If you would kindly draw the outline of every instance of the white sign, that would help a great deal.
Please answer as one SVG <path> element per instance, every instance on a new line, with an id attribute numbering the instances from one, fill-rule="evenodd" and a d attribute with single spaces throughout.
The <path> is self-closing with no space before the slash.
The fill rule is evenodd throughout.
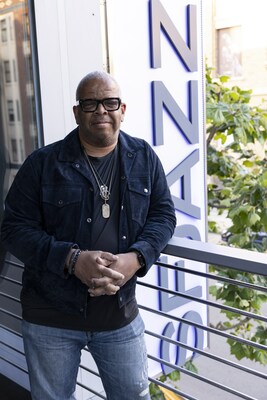
<path id="1" fill-rule="evenodd" d="M 122 127 L 128 134 L 146 139 L 152 146 L 161 159 L 171 191 L 177 213 L 176 237 L 186 237 L 196 240 L 206 241 L 206 198 L 205 165 L 204 98 L 204 79 L 202 45 L 201 1 L 169 0 L 107 0 L 107 20 L 110 70 L 122 87 L 122 98 L 127 104 L 126 117 Z M 205 306 L 187 299 L 139 286 L 137 290 L 138 301 L 141 305 L 201 324 L 207 324 L 207 311 Z M 154 267 L 142 281 L 200 298 L 206 298 L 206 280 L 175 271 Z M 142 311 L 147 330 L 202 348 L 206 345 L 206 336 L 203 331 L 146 311 Z M 176 365 L 183 365 L 190 353 L 183 349 L 147 335 L 148 352 L 155 356 L 159 356 Z M 176 264 L 181 267 L 205 271 L 205 265 L 179 259 L 173 260 L 166 256 L 162 256 L 161 261 Z M 162 371 L 167 373 L 171 370 L 168 366 L 149 360 L 150 375 L 155 375 Z"/>

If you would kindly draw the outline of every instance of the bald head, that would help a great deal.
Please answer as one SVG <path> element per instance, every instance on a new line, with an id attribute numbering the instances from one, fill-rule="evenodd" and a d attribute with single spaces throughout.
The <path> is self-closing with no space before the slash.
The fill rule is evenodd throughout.
<path id="1" fill-rule="evenodd" d="M 91 81 L 92 82 L 96 80 L 109 83 L 113 83 L 114 86 L 117 87 L 118 91 L 118 96 L 121 97 L 119 84 L 117 82 L 111 75 L 103 71 L 93 71 L 84 76 L 79 83 L 76 90 L 76 100 L 78 100 L 81 98 L 81 94 L 85 86 L 89 86 Z"/>

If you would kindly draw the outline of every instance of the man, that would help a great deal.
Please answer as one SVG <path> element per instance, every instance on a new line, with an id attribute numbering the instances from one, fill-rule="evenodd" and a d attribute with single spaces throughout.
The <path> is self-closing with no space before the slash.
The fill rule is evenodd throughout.
<path id="1" fill-rule="evenodd" d="M 135 296 L 136 276 L 144 276 L 172 236 L 176 223 L 175 212 L 161 163 L 152 148 L 143 140 L 131 137 L 119 129 L 125 115 L 126 105 L 120 99 L 120 89 L 113 77 L 103 72 L 93 72 L 84 77 L 77 87 L 76 96 L 77 104 L 72 108 L 78 127 L 62 140 L 37 150 L 30 155 L 18 173 L 7 197 L 2 232 L 2 239 L 9 251 L 25 263 L 21 300 L 23 312 L 22 331 L 33 400 L 63 400 L 76 399 L 74 394 L 81 351 L 86 345 L 96 362 L 108 399 L 113 400 L 149 399 L 146 352 L 144 340 L 144 324 L 139 314 Z"/>

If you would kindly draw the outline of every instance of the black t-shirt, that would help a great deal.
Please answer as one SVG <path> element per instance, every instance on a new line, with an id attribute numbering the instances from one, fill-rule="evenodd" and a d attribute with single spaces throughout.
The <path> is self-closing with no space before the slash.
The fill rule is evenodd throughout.
<path id="1" fill-rule="evenodd" d="M 93 297 L 88 296 L 87 301 L 87 309 L 86 318 L 82 315 L 76 315 L 64 313 L 56 309 L 42 298 L 33 289 L 23 293 L 22 301 L 23 307 L 23 318 L 32 323 L 56 327 L 64 329 L 99 331 L 117 329 L 130 323 L 136 316 L 138 312 L 137 304 L 135 298 L 123 307 L 119 307 L 118 295 Z M 119 183 L 120 169 L 117 148 L 115 151 L 103 157 L 97 158 L 90 157 L 89 160 L 94 169 L 93 172 L 85 156 L 84 161 L 87 165 L 88 173 L 94 186 L 94 221 L 92 231 L 92 243 L 87 247 L 93 250 L 101 250 L 111 252 L 115 254 L 118 253 L 119 200 Z M 110 212 L 109 218 L 103 218 L 102 213 L 102 206 L 104 202 L 100 195 L 99 185 L 104 183 L 110 188 L 110 196 L 108 201 Z M 113 175 L 110 182 L 110 179 L 113 163 L 114 162 Z"/>

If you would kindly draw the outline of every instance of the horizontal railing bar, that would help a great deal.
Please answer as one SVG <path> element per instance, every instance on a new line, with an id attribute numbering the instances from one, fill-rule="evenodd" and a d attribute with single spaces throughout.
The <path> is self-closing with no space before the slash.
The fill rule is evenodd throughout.
<path id="1" fill-rule="evenodd" d="M 267 317 L 257 314 L 232 307 L 221 304 L 197 297 L 185 294 L 180 292 L 165 288 L 161 286 L 153 285 L 145 282 L 139 281 L 137 282 L 142 286 L 161 291 L 177 296 L 188 299 L 191 301 L 214 307 L 228 311 L 232 313 L 233 313 L 255 319 L 265 322 L 267 322 Z"/>
<path id="2" fill-rule="evenodd" d="M 181 266 L 176 265 L 172 265 L 161 262 L 160 263 L 159 261 L 154 264 L 160 267 L 169 269 L 173 270 L 177 270 L 186 273 L 207 278 L 211 280 L 214 280 L 226 283 L 228 283 L 244 287 L 246 287 L 250 288 L 254 290 L 261 291 L 267 293 L 267 287 L 246 282 L 221 276 L 219 275 L 213 274 L 206 272 L 202 272 L 197 270 L 193 270 L 189 268 L 179 267 Z M 260 274 L 255 274 L 251 271 L 247 273 L 249 273 L 254 275 L 258 275 Z"/>
<path id="3" fill-rule="evenodd" d="M 22 285 L 21 281 L 16 280 L 14 279 L 1 274 L 0 273 L 0 278 L 8 282 L 9 282 L 20 285 L 21 287 Z"/>
<path id="4" fill-rule="evenodd" d="M 163 382 L 160 381 L 153 378 L 149 377 L 149 381 L 156 384 L 156 385 L 161 386 L 167 389 L 172 391 L 174 393 L 182 396 L 186 399 L 191 400 L 198 400 L 198 399 L 187 394 L 179 390 L 178 389 L 168 385 Z"/>
<path id="5" fill-rule="evenodd" d="M 234 335 L 216 329 L 208 326 L 205 326 L 195 322 L 166 313 L 163 312 L 158 310 L 154 310 L 150 308 L 143 305 L 138 304 L 138 307 L 143 310 L 151 312 L 158 315 L 169 318 L 178 322 L 180 322 L 188 324 L 189 326 L 193 326 L 201 329 L 208 332 L 233 340 L 233 341 L 245 344 L 249 346 L 257 348 L 261 350 L 267 351 L 267 346 L 262 345 Z"/>
<path id="6" fill-rule="evenodd" d="M 0 355 L 0 359 L 1 359 L 14 367 L 15 367 L 25 373 L 28 374 L 28 373 L 27 369 L 24 368 L 13 362 L 10 362 L 12 361 L 6 359 Z"/>
<path id="7" fill-rule="evenodd" d="M 6 315 L 13 317 L 18 320 L 22 320 L 22 317 L 15 314 L 7 310 L 5 310 L 0 307 L 0 312 L 1 312 Z M 1 324 L 1 326 L 4 328 L 2 329 L 6 329 L 6 327 Z"/>
<path id="8" fill-rule="evenodd" d="M 224 277 L 206 272 L 205 273 L 200 271 L 193 270 L 189 268 L 185 268 L 174 265 L 167 264 L 160 261 L 158 261 L 154 264 L 160 267 L 163 267 L 174 270 L 178 270 L 186 273 L 195 275 L 210 279 L 227 283 L 233 283 L 233 284 L 249 288 L 260 291 L 267 292 L 267 287 L 265 287 L 258 285 L 253 284 L 242 281 Z M 12 281 L 13 282 L 22 285 L 20 281 L 14 280 L 12 280 L 4 275 L 0 274 L 0 278 Z M 24 269 L 24 266 L 22 265 L 10 262 L 10 264 L 12 264 L 23 269 Z M 254 275 L 254 272 L 250 271 L 246 271 L 252 274 L 253 273 Z M 234 269 L 234 267 L 231 268 Z"/>
<path id="9" fill-rule="evenodd" d="M 90 388 L 89 388 L 80 382 L 77 381 L 77 385 L 90 392 L 91 393 L 92 393 L 102 399 L 106 400 L 106 397 L 102 395 L 94 390 Z"/>
<path id="10" fill-rule="evenodd" d="M 238 396 L 246 400 L 257 400 L 256 398 L 249 396 L 234 389 L 224 385 L 218 382 L 205 377 L 203 375 L 199 375 L 182 367 L 180 367 L 160 358 L 149 355 L 148 354 L 148 358 L 152 359 L 154 361 L 159 362 L 172 368 L 175 370 L 179 370 L 179 371 L 184 373 L 203 382 L 210 384 L 212 386 L 219 388 L 224 391 Z"/>
<path id="11" fill-rule="evenodd" d="M 88 372 L 100 378 L 99 372 L 98 374 L 97 372 L 93 370 L 88 368 L 85 366 L 81 364 L 80 365 L 79 367 L 87 372 Z"/>
<path id="12" fill-rule="evenodd" d="M 267 274 L 267 254 L 255 252 L 248 250 L 231 247 L 227 247 L 227 252 L 225 246 L 183 238 L 173 237 L 166 246 L 162 253 L 181 258 L 183 258 L 230 268 L 232 269 L 255 273 L 266 276 Z"/>
<path id="13" fill-rule="evenodd" d="M 8 294 L 4 292 L 0 291 L 0 296 L 1 296 L 10 300 L 14 301 L 18 303 L 20 303 L 20 299 Z"/>
<path id="14" fill-rule="evenodd" d="M 25 354 L 24 352 L 10 345 L 5 342 L 4 343 L 1 339 L 0 342 L 0 343 L 11 350 L 12 350 L 24 356 Z"/>
<path id="15" fill-rule="evenodd" d="M 2 258 L 1 262 L 5 262 L 7 265 L 11 265 L 17 267 L 21 269 L 24 269 L 24 264 L 21 264 L 21 263 L 6 259 L 4 261 Z"/>
<path id="16" fill-rule="evenodd" d="M 261 372 L 242 365 L 226 359 L 215 355 L 211 353 L 206 352 L 203 350 L 187 345 L 179 341 L 167 337 L 163 335 L 159 334 L 146 330 L 145 329 L 145 333 L 149 335 L 168 342 L 177 346 L 182 347 L 188 350 L 199 354 L 205 357 L 237 369 L 242 370 L 242 371 L 253 375 L 263 379 L 267 379 L 267 375 Z"/>
<path id="17" fill-rule="evenodd" d="M 1 328 L 9 332 L 10 333 L 15 335 L 19 337 L 19 338 L 23 338 L 22 337 L 21 333 L 18 332 L 13 330 L 14 329 L 8 328 L 10 327 L 4 326 L 1 322 L 0 324 L 0 328 Z"/>

